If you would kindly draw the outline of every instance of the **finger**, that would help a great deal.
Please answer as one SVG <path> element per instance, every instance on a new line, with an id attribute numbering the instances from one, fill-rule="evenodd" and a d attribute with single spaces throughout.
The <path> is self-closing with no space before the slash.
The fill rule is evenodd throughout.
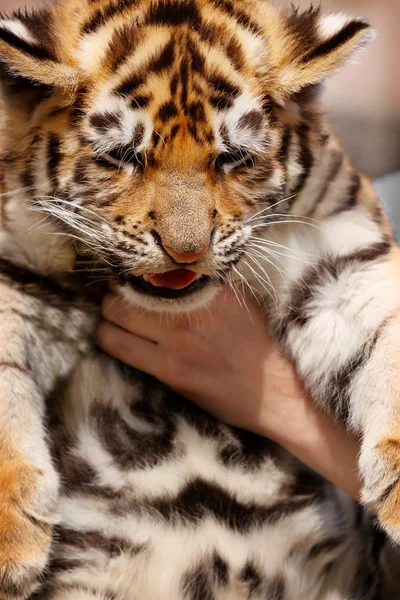
<path id="1" fill-rule="evenodd" d="M 103 299 L 101 307 L 101 315 L 108 321 L 131 333 L 155 342 L 160 342 L 160 319 L 159 315 L 155 313 L 145 312 L 142 308 L 138 308 L 132 305 L 128 304 L 126 300 L 119 295 L 111 293 L 107 293 Z"/>
<path id="2" fill-rule="evenodd" d="M 107 353 L 130 366 L 154 376 L 159 376 L 160 366 L 162 363 L 162 353 L 158 345 L 148 340 L 129 333 L 118 327 L 106 321 L 102 321 L 99 325 L 96 332 L 96 340 L 98 345 Z"/>

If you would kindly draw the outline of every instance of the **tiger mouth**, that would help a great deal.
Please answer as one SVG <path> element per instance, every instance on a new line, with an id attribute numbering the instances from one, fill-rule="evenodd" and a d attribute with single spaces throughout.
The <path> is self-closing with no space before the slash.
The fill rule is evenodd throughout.
<path id="1" fill-rule="evenodd" d="M 195 273 L 187 269 L 181 268 L 163 274 L 136 276 L 130 275 L 126 281 L 132 288 L 139 292 L 167 299 L 171 299 L 182 298 L 200 290 L 210 281 L 208 276 Z"/>

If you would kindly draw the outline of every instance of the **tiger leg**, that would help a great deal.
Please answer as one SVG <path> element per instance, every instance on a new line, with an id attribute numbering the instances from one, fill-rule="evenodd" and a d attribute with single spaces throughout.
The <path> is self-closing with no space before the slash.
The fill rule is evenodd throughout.
<path id="1" fill-rule="evenodd" d="M 400 316 L 389 321 L 369 362 L 358 376 L 353 389 L 353 412 L 352 419 L 355 425 L 361 425 L 362 441 L 359 463 L 360 471 L 363 481 L 362 500 L 378 518 L 381 525 L 392 538 L 400 543 Z M 360 411 L 364 403 L 365 409 Z"/>
<path id="2" fill-rule="evenodd" d="M 36 278 L 32 278 L 28 295 L 20 285 L 20 276 L 17 267 L 5 266 L 11 274 L 0 272 L 0 509 L 0 600 L 19 600 L 27 598 L 36 588 L 41 575 L 47 563 L 52 534 L 52 526 L 57 520 L 59 479 L 52 462 L 48 445 L 44 414 L 46 402 L 56 387 L 58 382 L 66 377 L 75 363 L 77 354 L 74 330 L 80 331 L 81 323 L 72 320 L 67 311 L 64 315 L 61 306 L 46 307 L 46 288 L 35 290 Z M 54 334 L 54 321 L 60 324 L 60 333 Z M 25 272 L 25 280 L 30 275 Z"/>

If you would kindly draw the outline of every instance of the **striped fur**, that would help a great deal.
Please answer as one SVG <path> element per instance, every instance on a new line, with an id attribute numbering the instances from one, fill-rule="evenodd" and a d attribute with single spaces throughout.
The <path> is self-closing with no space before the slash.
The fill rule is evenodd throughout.
<path id="1" fill-rule="evenodd" d="M 329 128 L 318 102 L 318 84 L 374 36 L 366 22 L 343 15 L 322 15 L 319 10 L 280 10 L 258 0 L 68 0 L 33 13 L 20 12 L 0 18 L 0 69 L 2 92 L 0 255 L 0 374 L 0 598 L 70 600 L 375 600 L 399 598 L 398 553 L 388 540 L 400 541 L 399 426 L 397 377 L 399 288 L 398 253 L 389 226 L 369 182 L 354 170 Z M 364 483 L 363 497 L 376 513 L 383 533 L 377 533 L 371 518 L 346 497 L 271 442 L 221 424 L 151 378 L 115 362 L 94 348 L 93 337 L 104 280 L 113 278 L 128 301 L 159 312 L 188 312 L 211 301 L 223 282 L 245 282 L 265 306 L 274 336 L 294 361 L 307 389 L 318 403 L 362 437 L 360 468 Z M 191 268 L 208 278 L 200 291 L 178 299 L 145 295 L 136 285 L 141 274 L 165 272 L 177 266 L 162 246 L 180 253 L 209 249 Z"/>

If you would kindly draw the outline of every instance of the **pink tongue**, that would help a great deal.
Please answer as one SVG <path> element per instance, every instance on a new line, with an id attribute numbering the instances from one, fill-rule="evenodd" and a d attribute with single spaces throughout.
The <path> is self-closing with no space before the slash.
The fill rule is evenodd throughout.
<path id="1" fill-rule="evenodd" d="M 166 287 L 177 290 L 185 288 L 189 285 L 197 278 L 197 274 L 185 268 L 177 269 L 162 274 L 148 275 L 148 278 L 151 284 L 157 287 Z"/>

